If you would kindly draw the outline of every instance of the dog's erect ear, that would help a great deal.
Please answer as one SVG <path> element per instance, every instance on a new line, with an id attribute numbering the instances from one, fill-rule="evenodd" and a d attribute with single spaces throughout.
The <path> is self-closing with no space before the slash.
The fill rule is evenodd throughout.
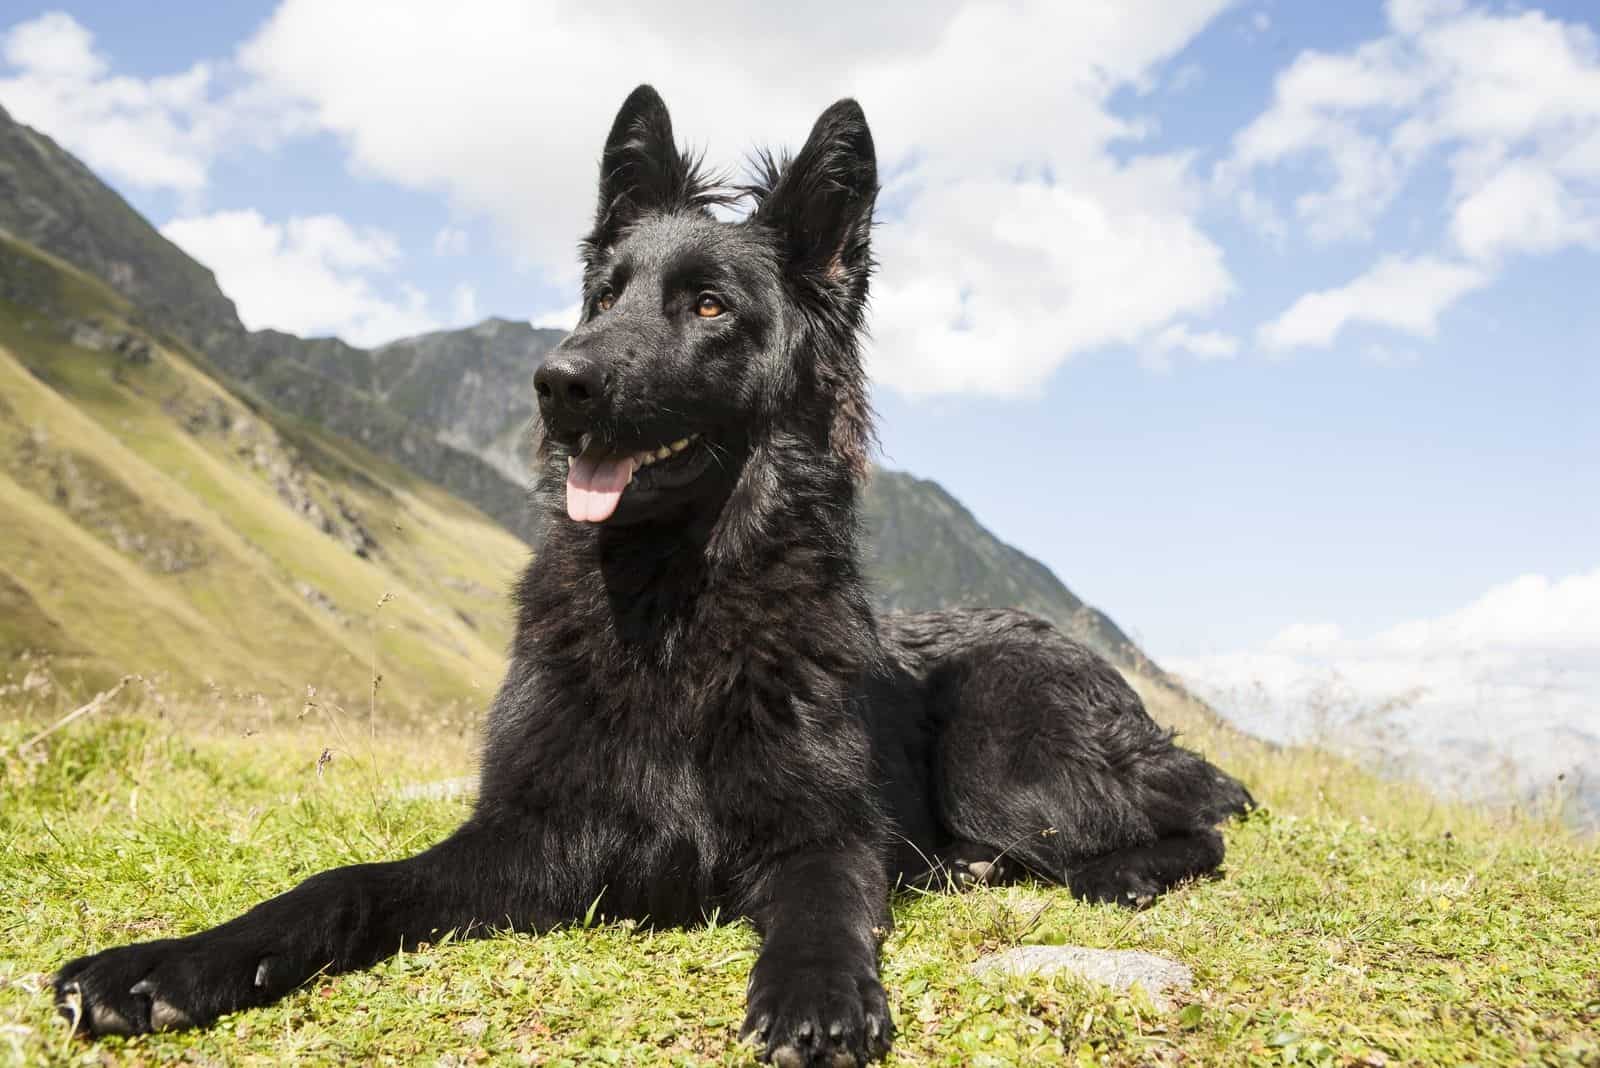
<path id="1" fill-rule="evenodd" d="M 766 173 L 757 189 L 761 200 L 753 218 L 779 235 L 787 274 L 804 296 L 826 311 L 819 319 L 850 336 L 850 343 L 823 347 L 810 368 L 816 389 L 831 399 L 832 417 L 828 432 L 829 446 L 859 480 L 867 475 L 873 438 L 871 408 L 854 336 L 860 330 L 871 269 L 870 234 L 878 186 L 874 145 L 863 111 L 854 100 L 845 99 L 828 108 L 817 121 L 803 149 L 785 166 L 765 157 Z"/>
<path id="2" fill-rule="evenodd" d="M 871 269 L 870 234 L 873 208 L 878 190 L 875 150 L 864 113 L 857 102 L 848 98 L 832 105 L 818 119 L 804 147 L 781 171 L 768 161 L 768 186 L 754 217 L 779 232 L 784 242 L 787 265 L 792 273 L 827 286 L 840 287 L 858 301 L 864 298 Z"/>
<path id="3" fill-rule="evenodd" d="M 674 143 L 670 116 L 663 100 L 653 87 L 643 83 L 632 91 L 622 105 L 612 125 L 601 160 L 598 204 L 594 229 L 583 243 L 583 257 L 589 266 L 609 250 L 624 229 L 646 212 L 668 210 L 695 202 L 699 182 L 694 161 L 681 154 Z"/>

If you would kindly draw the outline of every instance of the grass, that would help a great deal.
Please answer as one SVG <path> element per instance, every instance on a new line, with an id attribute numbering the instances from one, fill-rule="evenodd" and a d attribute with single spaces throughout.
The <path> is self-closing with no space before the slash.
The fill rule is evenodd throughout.
<path id="1" fill-rule="evenodd" d="M 1490 815 L 1438 802 L 1410 787 L 1387 785 L 1312 750 L 1270 751 L 1152 692 L 1152 706 L 1253 784 L 1265 807 L 1230 830 L 1226 878 L 1182 888 L 1142 913 L 1077 903 L 1058 888 L 1032 885 L 899 901 L 883 967 L 900 1034 L 891 1064 L 1600 1064 L 1599 852 L 1562 832 L 1551 814 Z M 398 786 L 469 773 L 474 733 L 462 724 L 379 728 L 322 710 L 154 705 L 136 683 L 108 710 L 75 722 L 35 747 L 16 748 L 60 711 L 13 703 L 0 725 L 0 1059 L 26 1063 L 355 1063 L 734 1064 L 748 1059 L 734 1041 L 756 938 L 742 922 L 658 933 L 602 921 L 544 936 L 451 942 L 393 959 L 371 971 L 320 980 L 275 1006 L 226 1018 L 214 1030 L 83 1044 L 53 1015 L 44 982 L 51 967 L 81 952 L 125 941 L 180 934 L 215 924 L 325 866 L 401 856 L 444 834 L 466 814 L 467 800 L 402 800 Z M 1124 995 L 1062 979 L 977 979 L 966 967 L 984 953 L 1027 942 L 1150 950 L 1188 963 L 1198 982 L 1173 1011 L 1158 1012 L 1140 990 Z"/>

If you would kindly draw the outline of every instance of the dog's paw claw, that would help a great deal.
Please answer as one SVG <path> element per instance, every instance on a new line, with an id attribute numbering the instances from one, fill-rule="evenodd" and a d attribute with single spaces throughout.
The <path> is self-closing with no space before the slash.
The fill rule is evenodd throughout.
<path id="1" fill-rule="evenodd" d="M 193 1021 L 188 1013 L 160 997 L 154 982 L 148 977 L 130 987 L 129 993 L 135 996 L 144 998 L 148 1004 L 147 1014 L 151 1031 L 175 1030 L 193 1027 Z"/>
<path id="2" fill-rule="evenodd" d="M 747 1020 L 740 1034 L 740 1039 L 745 1042 L 758 1043 L 764 1040 L 771 1024 L 771 1014 L 763 1014 L 759 1018 Z"/>
<path id="3" fill-rule="evenodd" d="M 805 1068 L 807 1058 L 795 1047 L 786 1045 L 770 1051 L 770 1063 L 778 1068 Z"/>

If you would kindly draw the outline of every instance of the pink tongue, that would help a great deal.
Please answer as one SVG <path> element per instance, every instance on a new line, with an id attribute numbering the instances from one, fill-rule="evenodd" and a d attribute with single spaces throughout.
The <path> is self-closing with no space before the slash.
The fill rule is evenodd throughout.
<path id="1" fill-rule="evenodd" d="M 567 501 L 569 517 L 578 522 L 602 522 L 613 514 L 634 470 L 635 461 L 632 455 L 616 457 L 602 457 L 588 451 L 572 458 L 567 481 Z"/>

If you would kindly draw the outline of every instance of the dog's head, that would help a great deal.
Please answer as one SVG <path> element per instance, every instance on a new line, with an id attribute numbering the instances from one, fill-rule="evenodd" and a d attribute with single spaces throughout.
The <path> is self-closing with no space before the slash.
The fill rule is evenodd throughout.
<path id="1" fill-rule="evenodd" d="M 874 147 L 862 110 L 852 99 L 838 102 L 821 115 L 802 150 L 790 160 L 763 156 L 758 181 L 740 191 L 754 198 L 755 207 L 742 221 L 720 221 L 710 209 L 738 199 L 675 145 L 668 110 L 654 89 L 641 85 L 623 102 L 603 151 L 595 226 L 583 243 L 583 312 L 577 328 L 549 355 L 535 377 L 541 454 L 566 472 L 566 508 L 574 521 L 620 525 L 672 518 L 728 496 L 748 458 L 779 435 L 854 478 L 864 474 L 873 431 L 857 343 L 872 265 L 869 242 L 877 182 Z"/>

